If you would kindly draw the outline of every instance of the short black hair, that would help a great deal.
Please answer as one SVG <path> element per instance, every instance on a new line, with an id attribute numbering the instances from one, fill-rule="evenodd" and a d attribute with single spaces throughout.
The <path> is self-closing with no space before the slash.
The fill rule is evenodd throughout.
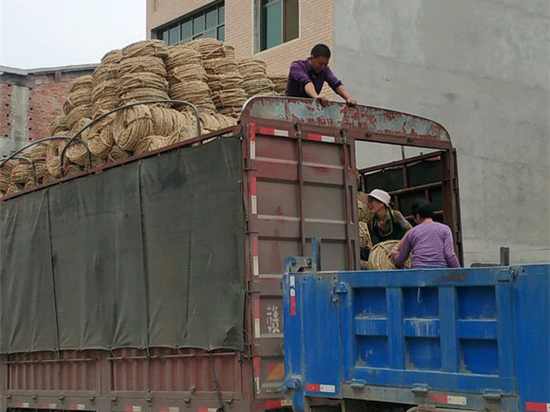
<path id="1" fill-rule="evenodd" d="M 434 214 L 434 209 L 431 203 L 423 198 L 417 198 L 412 206 L 412 215 L 414 216 L 418 214 L 421 218 L 433 218 Z"/>
<path id="2" fill-rule="evenodd" d="M 323 44 L 316 44 L 311 51 L 311 56 L 315 58 L 320 57 L 325 57 L 330 60 L 331 54 L 330 48 L 327 45 Z"/>

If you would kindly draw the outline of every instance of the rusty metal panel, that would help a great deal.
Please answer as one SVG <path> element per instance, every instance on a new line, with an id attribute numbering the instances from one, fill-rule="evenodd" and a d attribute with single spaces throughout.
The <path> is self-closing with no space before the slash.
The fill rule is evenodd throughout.
<path id="1" fill-rule="evenodd" d="M 54 352 L 23 353 L 6 356 L 4 361 L 7 371 L 7 391 L 72 391 L 79 392 L 96 390 L 98 386 L 98 354 L 94 351 L 77 352 L 73 351 L 64 351 L 59 354 L 59 360 Z"/>
<path id="2" fill-rule="evenodd" d="M 261 121 L 265 123 L 271 120 L 277 122 L 288 122 L 307 126 L 314 133 L 322 130 L 333 129 L 332 135 L 342 129 L 346 130 L 348 136 L 358 139 L 381 142 L 385 143 L 444 148 L 452 148 L 449 134 L 443 126 L 431 120 L 412 115 L 379 108 L 364 106 L 358 106 L 351 108 L 341 103 L 331 102 L 325 108 L 313 99 L 301 99 L 274 97 L 257 97 L 249 100 L 243 111 L 242 118 L 251 121 Z"/>
<path id="3" fill-rule="evenodd" d="M 241 123 L 246 131 L 245 148 L 245 195 L 247 215 L 249 261 L 250 327 L 250 340 L 252 344 L 254 390 L 257 399 L 268 399 L 274 396 L 280 396 L 280 385 L 283 378 L 284 365 L 282 349 L 283 327 L 280 280 L 284 269 L 283 264 L 286 257 L 309 254 L 311 238 L 315 236 L 322 238 L 322 262 L 327 269 L 349 270 L 355 267 L 356 230 L 354 226 L 354 209 L 351 204 L 355 191 L 355 179 L 352 138 L 344 139 L 333 129 L 309 128 L 305 126 L 298 128 L 292 123 L 282 120 L 254 122 L 250 119 Z"/>

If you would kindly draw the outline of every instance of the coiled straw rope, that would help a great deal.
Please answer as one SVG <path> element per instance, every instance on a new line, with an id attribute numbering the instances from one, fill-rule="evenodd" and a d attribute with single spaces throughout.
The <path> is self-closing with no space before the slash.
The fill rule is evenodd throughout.
<path id="1" fill-rule="evenodd" d="M 371 270 L 388 270 L 397 269 L 397 268 L 390 258 L 390 251 L 400 242 L 395 240 L 388 240 L 390 241 L 381 242 L 375 245 L 370 252 L 368 264 L 368 268 Z M 411 260 L 410 256 L 403 266 L 406 268 L 410 268 L 411 264 Z"/>

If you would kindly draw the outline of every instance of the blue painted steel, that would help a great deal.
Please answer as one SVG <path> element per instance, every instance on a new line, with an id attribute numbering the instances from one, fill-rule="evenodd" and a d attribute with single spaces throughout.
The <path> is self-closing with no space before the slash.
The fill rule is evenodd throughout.
<path id="1" fill-rule="evenodd" d="M 374 400 L 398 403 L 429 404 L 469 410 L 491 410 L 526 411 L 526 403 L 550 404 L 550 265 L 528 265 L 514 268 L 503 267 L 467 269 L 451 269 L 318 273 L 314 272 L 286 274 L 283 281 L 285 312 L 285 358 L 287 379 L 299 379 L 299 387 L 289 391 L 294 395 L 294 409 L 298 412 L 306 411 L 308 397 Z M 296 311 L 291 315 L 290 288 L 295 290 Z"/>

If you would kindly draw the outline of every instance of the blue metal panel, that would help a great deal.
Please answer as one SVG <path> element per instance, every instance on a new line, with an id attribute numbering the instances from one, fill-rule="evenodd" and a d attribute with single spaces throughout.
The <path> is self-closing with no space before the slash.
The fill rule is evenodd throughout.
<path id="1" fill-rule="evenodd" d="M 503 268 L 349 272 L 332 273 L 333 281 L 347 292 L 331 298 L 326 275 L 310 275 L 303 288 L 320 289 L 315 293 L 302 292 L 308 301 L 303 318 L 322 318 L 324 322 L 317 320 L 296 335 L 286 335 L 286 341 L 305 340 L 318 342 L 315 348 L 302 347 L 304 351 L 312 350 L 323 355 L 313 355 L 303 363 L 304 386 L 311 382 L 310 376 L 321 376 L 324 380 L 341 379 L 337 392 L 348 398 L 408 403 L 414 402 L 439 404 L 449 396 L 464 401 L 465 405 L 453 404 L 454 408 L 520 411 L 538 410 L 550 402 L 550 265 L 533 265 L 517 268 Z M 328 396 L 307 391 L 308 396 Z M 334 340 L 332 334 L 339 334 L 340 344 Z M 329 366 L 313 365 L 309 362 L 319 362 Z M 340 317 L 338 323 L 333 319 L 336 312 Z M 326 343 L 331 350 L 321 348 Z M 330 309 L 324 308 L 320 298 Z"/>
<path id="2" fill-rule="evenodd" d="M 517 277 L 513 295 L 513 304 L 516 368 L 517 383 L 521 406 L 524 411 L 526 403 L 550 404 L 550 265 L 526 265 L 516 269 Z"/>

